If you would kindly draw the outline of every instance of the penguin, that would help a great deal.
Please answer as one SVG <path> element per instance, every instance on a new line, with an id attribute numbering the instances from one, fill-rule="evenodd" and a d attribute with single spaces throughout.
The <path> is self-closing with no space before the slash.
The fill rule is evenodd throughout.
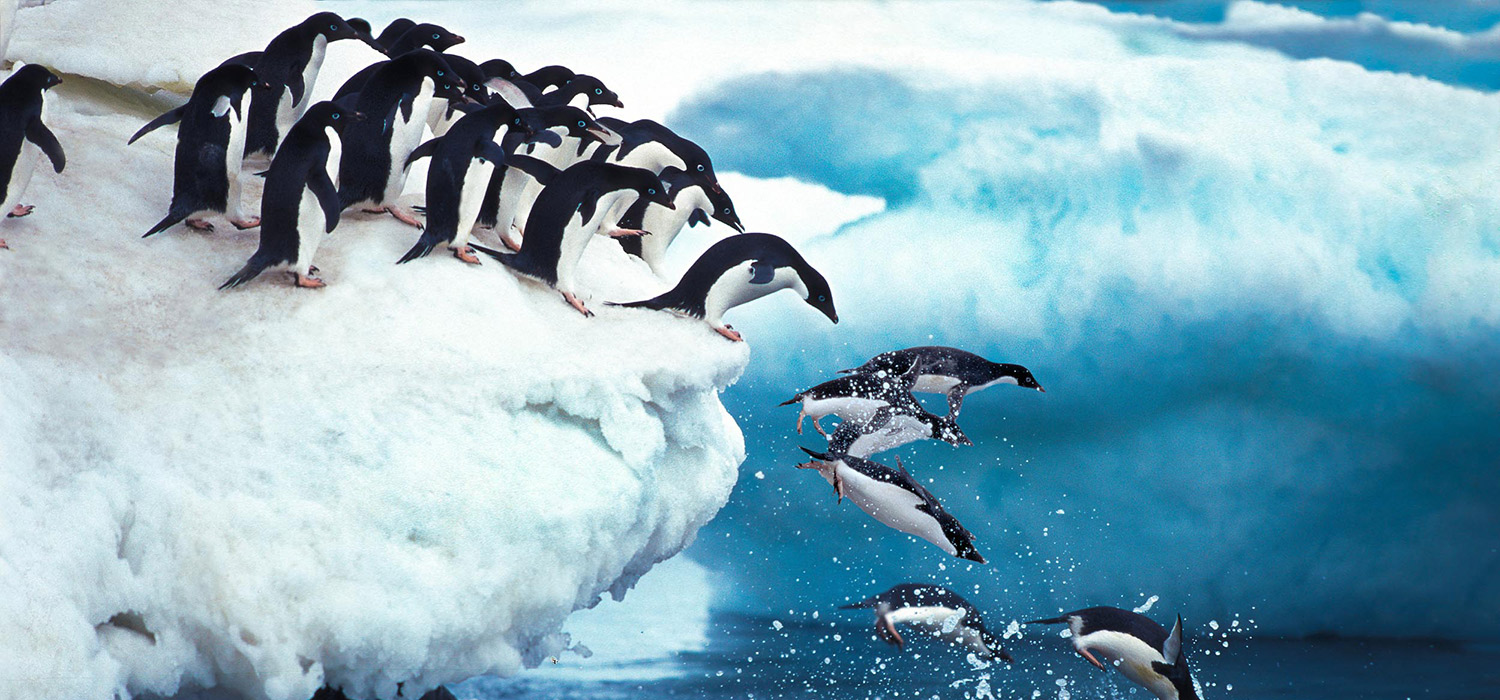
<path id="1" fill-rule="evenodd" d="M 619 219 L 619 228 L 649 231 L 650 236 L 618 238 L 625 252 L 640 258 L 657 274 L 661 274 L 667 249 L 684 227 L 709 223 L 710 217 L 724 223 L 740 233 L 746 232 L 728 195 L 721 189 L 717 191 L 703 186 L 698 178 L 679 168 L 668 166 L 659 174 L 672 191 L 675 210 L 655 206 L 644 200 L 636 200 Z"/>
<path id="2" fill-rule="evenodd" d="M 903 624 L 918 628 L 936 638 L 969 651 L 982 660 L 999 659 L 1011 664 L 1014 659 L 1002 646 L 1000 639 L 987 630 L 978 609 L 958 594 L 942 586 L 927 584 L 902 583 L 884 592 L 855 603 L 839 606 L 842 610 L 873 609 L 876 615 L 876 634 L 881 640 L 904 649 L 905 642 L 896 625 Z"/>
<path id="3" fill-rule="evenodd" d="M 840 370 L 841 373 L 868 373 L 897 366 L 908 366 L 915 360 L 918 377 L 911 390 L 922 393 L 947 393 L 951 416 L 956 416 L 966 395 L 1000 384 L 1009 384 L 1045 392 L 1028 369 L 1020 365 L 992 362 L 972 353 L 955 348 L 939 346 L 923 346 L 888 352 L 876 356 L 858 368 Z"/>
<path id="4" fill-rule="evenodd" d="M 312 276 L 312 259 L 323 236 L 333 231 L 339 222 L 341 208 L 327 165 L 333 137 L 341 140 L 351 123 L 358 123 L 365 116 L 330 102 L 320 102 L 312 107 L 290 130 L 267 171 L 261 208 L 262 222 L 259 247 L 242 269 L 220 286 L 221 290 L 238 286 L 251 280 L 270 267 L 286 267 L 292 272 L 297 287 L 318 288 L 325 286 L 324 281 Z"/>
<path id="5" fill-rule="evenodd" d="M 859 457 L 821 453 L 801 448 L 813 458 L 812 462 L 796 465 L 801 469 L 815 469 L 832 485 L 840 503 L 846 496 L 860 509 L 887 526 L 925 540 L 937 546 L 950 555 L 983 564 L 986 560 L 973 545 L 974 536 L 951 515 L 946 512 L 936 498 L 907 472 L 898 460 L 896 469 Z"/>
<path id="6" fill-rule="evenodd" d="M 483 227 L 497 230 L 503 244 L 514 251 L 520 250 L 520 244 L 510 233 L 518 203 L 533 182 L 540 191 L 540 181 L 524 169 L 503 168 L 492 173 L 479 216 L 479 224 Z M 578 108 L 570 106 L 534 107 L 550 127 L 533 135 L 523 143 L 518 133 L 507 133 L 505 147 L 506 153 L 517 153 L 524 145 L 544 143 L 552 147 L 549 152 L 556 152 L 564 144 L 564 139 L 601 142 L 610 137 L 610 133 L 589 114 Z M 551 167 L 561 170 L 556 163 L 548 162 Z M 502 226 L 497 224 L 502 218 L 507 222 Z"/>
<path id="7" fill-rule="evenodd" d="M 637 149 L 654 152 L 651 157 L 667 165 L 674 166 L 697 178 L 708 189 L 715 192 L 721 191 L 711 159 L 705 150 L 692 141 L 677 134 L 669 128 L 653 120 L 645 119 L 628 122 L 606 116 L 599 121 L 621 137 L 621 143 L 613 152 L 601 149 L 592 157 L 605 159 L 610 162 L 626 162 Z"/>
<path id="8" fill-rule="evenodd" d="M 560 65 L 545 66 L 525 75 L 518 77 L 542 91 L 546 91 L 553 88 L 558 88 L 570 82 L 576 75 L 575 71 Z"/>
<path id="9" fill-rule="evenodd" d="M 904 372 L 899 374 L 882 371 L 872 375 L 860 374 L 844 376 L 816 385 L 795 395 L 779 406 L 801 404 L 796 427 L 797 434 L 802 434 L 803 419 L 810 417 L 815 428 L 820 435 L 829 435 L 818 422 L 829 415 L 836 415 L 844 421 L 870 421 L 878 409 L 898 403 L 902 394 L 908 395 L 914 376 Z"/>
<path id="10" fill-rule="evenodd" d="M 0 179 L 0 209 L 10 218 L 22 217 L 32 213 L 34 206 L 20 204 L 40 156 L 45 153 L 56 173 L 62 173 L 66 164 L 65 153 L 57 138 L 44 122 L 51 96 L 48 91 L 61 82 L 60 78 L 40 65 L 31 64 L 20 67 L 0 85 Z M 0 238 L 0 248 L 9 247 Z"/>
<path id="11" fill-rule="evenodd" d="M 263 51 L 243 54 L 226 61 L 251 66 L 262 80 L 271 85 L 269 92 L 260 97 L 252 97 L 249 112 L 245 156 L 274 154 L 281 137 L 306 110 L 329 43 L 345 39 L 360 39 L 378 51 L 383 50 L 374 39 L 356 29 L 334 12 L 320 12 L 278 34 Z"/>
<path id="12" fill-rule="evenodd" d="M 837 324 L 838 320 L 829 286 L 823 276 L 815 269 L 785 240 L 768 233 L 743 233 L 723 239 L 708 248 L 688 269 L 673 289 L 651 299 L 614 305 L 627 307 L 666 310 L 705 320 L 717 332 L 732 341 L 743 342 L 742 335 L 723 322 L 722 316 L 729 309 L 783 289 L 794 289 L 811 305 Z"/>
<path id="13" fill-rule="evenodd" d="M 586 317 L 594 315 L 577 296 L 576 267 L 587 245 L 603 223 L 603 217 L 616 199 L 629 193 L 671 206 L 671 198 L 656 174 L 643 169 L 591 162 L 584 162 L 544 178 L 548 180 L 527 221 L 527 234 L 518 253 L 508 255 L 478 246 L 474 248 L 498 260 L 517 273 L 543 281 L 559 291 L 567 302 Z M 510 160 L 544 170 L 547 165 L 523 156 L 515 156 Z"/>
<path id="14" fill-rule="evenodd" d="M 379 36 L 375 38 L 375 43 L 382 47 L 388 47 L 417 24 L 414 21 L 404 17 L 398 18 L 389 23 Z M 391 52 L 386 51 L 387 55 Z"/>
<path id="15" fill-rule="evenodd" d="M 411 52 L 425 48 L 439 53 L 465 41 L 464 37 L 455 34 L 438 25 L 430 24 L 419 24 L 414 26 L 395 41 L 387 46 L 388 54 L 394 59 Z M 389 60 L 373 63 L 361 69 L 348 78 L 335 93 L 333 100 L 335 101 L 349 94 L 359 92 L 363 85 L 383 66 L 389 63 Z M 444 55 L 445 63 L 453 57 Z"/>
<path id="16" fill-rule="evenodd" d="M 225 213 L 230 223 L 242 231 L 259 225 L 258 217 L 246 216 L 242 211 L 240 173 L 247 130 L 243 105 L 245 93 L 253 87 L 265 92 L 270 87 L 247 66 L 228 64 L 210 70 L 197 81 L 192 95 L 186 104 L 161 115 L 144 126 L 129 139 L 128 145 L 157 128 L 175 122 L 180 122 L 175 153 L 172 200 L 167 215 L 142 236 L 149 237 L 186 219 L 189 227 L 203 231 L 213 231 L 213 225 L 200 217 L 209 212 Z"/>
<path id="17" fill-rule="evenodd" d="M 897 448 L 918 440 L 929 439 L 940 440 L 954 446 L 970 446 L 974 444 L 966 437 L 952 416 L 938 416 L 926 411 L 907 391 L 890 393 L 891 403 L 877 408 L 867 421 L 845 420 L 829 437 L 829 452 L 835 454 L 846 454 L 862 458 Z"/>
<path id="18" fill-rule="evenodd" d="M 437 53 L 424 49 L 407 53 L 381 66 L 356 95 L 348 95 L 340 102 L 353 104 L 353 110 L 368 116 L 366 120 L 352 124 L 344 138 L 338 169 L 339 196 L 343 208 L 364 204 L 366 212 L 391 214 L 401 221 L 420 229 L 423 225 L 412 212 L 396 203 L 404 188 L 407 170 L 404 165 L 411 152 L 421 143 L 431 100 L 437 96 L 461 101 L 463 85 Z"/>
<path id="19" fill-rule="evenodd" d="M 418 241 L 397 263 L 405 263 L 427 255 L 437 245 L 446 243 L 460 261 L 477 265 L 480 261 L 467 243 L 493 171 L 505 163 L 506 153 L 496 139 L 512 129 L 529 135 L 542 126 L 535 110 L 529 108 L 525 117 L 504 101 L 497 101 L 468 114 L 458 121 L 448 133 L 415 149 L 404 164 L 408 167 L 417 159 L 431 155 L 432 160 L 427 175 L 427 225 Z"/>
<path id="20" fill-rule="evenodd" d="M 434 136 L 443 136 L 465 113 L 459 106 L 470 103 L 480 105 L 488 105 L 492 100 L 487 84 L 489 79 L 479 66 L 465 57 L 454 54 L 442 55 L 457 77 L 465 83 L 464 102 L 456 102 L 444 99 L 434 99 L 429 110 L 428 125 Z"/>
<path id="21" fill-rule="evenodd" d="M 1118 608 L 1101 606 L 1065 613 L 1057 617 L 1029 621 L 1025 624 L 1068 624 L 1075 651 L 1093 665 L 1103 670 L 1107 663 L 1112 664 L 1131 681 L 1144 687 L 1161 700 L 1199 700 L 1197 686 L 1186 663 L 1180 614 L 1170 632 L 1146 616 Z M 1102 662 L 1096 655 L 1104 657 Z"/>

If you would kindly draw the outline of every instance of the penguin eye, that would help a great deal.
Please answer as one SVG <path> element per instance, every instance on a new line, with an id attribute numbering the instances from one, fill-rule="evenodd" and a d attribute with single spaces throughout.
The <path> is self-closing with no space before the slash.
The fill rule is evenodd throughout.
<path id="1" fill-rule="evenodd" d="M 333 31 L 337 31 L 337 25 L 330 25 L 330 30 Z"/>
<path id="2" fill-rule="evenodd" d="M 586 125 L 585 121 L 580 120 L 577 125 L 581 128 L 585 127 Z"/>
<path id="3" fill-rule="evenodd" d="M 594 91 L 596 95 L 602 95 L 602 89 L 597 87 Z"/>
<path id="4" fill-rule="evenodd" d="M 437 75 L 438 77 L 442 77 L 445 75 L 445 71 L 439 70 L 437 71 Z"/>
<path id="5" fill-rule="evenodd" d="M 339 113 L 336 112 L 331 115 L 332 120 L 338 120 L 340 117 Z"/>
<path id="6" fill-rule="evenodd" d="M 728 215 L 730 214 L 730 209 L 726 207 L 723 211 L 723 214 Z"/>
<path id="7" fill-rule="evenodd" d="M 702 164 L 698 164 L 696 168 L 698 172 L 702 172 L 705 170 L 705 166 Z"/>
<path id="8" fill-rule="evenodd" d="M 820 302 L 825 301 L 826 301 L 826 299 L 825 295 L 819 295 L 818 299 Z"/>
<path id="9" fill-rule="evenodd" d="M 653 195 L 657 192 L 656 191 L 655 188 L 648 188 L 648 194 Z"/>
<path id="10" fill-rule="evenodd" d="M 439 34 L 434 33 L 432 36 L 433 39 L 436 40 L 440 38 Z"/>

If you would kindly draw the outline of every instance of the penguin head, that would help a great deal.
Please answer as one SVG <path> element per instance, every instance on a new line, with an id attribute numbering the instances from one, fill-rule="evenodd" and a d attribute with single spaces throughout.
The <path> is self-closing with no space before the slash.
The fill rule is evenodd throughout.
<path id="1" fill-rule="evenodd" d="M 548 127 L 562 127 L 566 129 L 569 137 L 599 141 L 603 141 L 608 130 L 584 110 L 574 107 L 565 105 L 558 107 L 550 108 L 544 112 Z"/>
<path id="2" fill-rule="evenodd" d="M 427 23 L 415 25 L 401 36 L 403 40 L 412 41 L 412 45 L 426 46 L 437 52 L 442 52 L 454 46 L 465 42 L 465 38 L 452 32 L 441 26 Z"/>
<path id="3" fill-rule="evenodd" d="M 215 78 L 219 86 L 219 94 L 233 96 L 242 94 L 246 90 L 253 88 L 264 90 L 270 88 L 270 84 L 260 79 L 251 67 L 240 64 L 227 64 L 215 69 Z"/>
<path id="4" fill-rule="evenodd" d="M 354 28 L 359 35 L 359 38 L 372 46 L 378 51 L 384 52 L 383 48 L 374 40 L 372 27 L 368 21 L 362 18 L 354 17 L 346 20 L 349 25 Z"/>
<path id="5" fill-rule="evenodd" d="M 304 21 L 304 25 L 312 28 L 314 32 L 323 35 L 328 42 L 338 41 L 344 39 L 359 38 L 374 46 L 377 50 L 381 50 L 380 46 L 374 42 L 367 32 L 362 33 L 334 12 L 322 12 L 313 15 Z"/>
<path id="6" fill-rule="evenodd" d="M 26 64 L 18 69 L 8 78 L 3 82 L 7 86 L 14 86 L 25 88 L 27 92 L 34 91 L 39 92 L 47 90 L 61 83 L 61 79 L 45 67 L 37 64 Z"/>
<path id="7" fill-rule="evenodd" d="M 579 91 L 578 94 L 586 95 L 590 105 L 609 105 L 622 108 L 623 104 L 616 93 L 607 88 L 598 78 L 589 75 L 578 74 L 569 82 L 569 86 Z"/>
<path id="8" fill-rule="evenodd" d="M 517 133 L 529 136 L 545 130 L 550 126 L 541 111 L 534 108 L 515 109 L 503 100 L 494 100 L 485 109 L 498 111 L 511 131 Z"/>
<path id="9" fill-rule="evenodd" d="M 492 59 L 479 64 L 479 68 L 487 78 L 500 78 L 505 80 L 509 80 L 520 77 L 519 73 L 510 62 L 502 59 Z"/>
<path id="10" fill-rule="evenodd" d="M 806 302 L 824 314 L 834 323 L 838 324 L 838 317 L 835 309 L 830 287 L 823 276 L 804 261 L 798 260 L 798 264 L 793 266 L 800 279 L 807 290 Z"/>
<path id="11" fill-rule="evenodd" d="M 329 101 L 324 101 L 313 105 L 304 116 L 301 122 L 306 122 L 320 129 L 331 128 L 337 133 L 342 134 L 349 123 L 363 121 L 366 117 L 358 112 Z"/>
<path id="12" fill-rule="evenodd" d="M 709 215 L 713 218 L 726 224 L 744 234 L 745 229 L 736 212 L 729 195 L 720 188 L 711 187 L 706 189 L 707 196 L 714 209 Z"/>
<path id="13" fill-rule="evenodd" d="M 1177 694 L 1178 700 L 1199 700 L 1196 685 L 1192 678 L 1185 660 L 1185 649 L 1183 645 L 1181 616 L 1179 614 L 1173 628 L 1163 646 L 1163 657 L 1166 663 L 1152 662 L 1152 669 L 1169 680 Z"/>
<path id="14" fill-rule="evenodd" d="M 1004 366 L 1016 379 L 1018 386 L 1025 388 L 1030 388 L 1045 393 L 1045 389 L 1040 385 L 1029 370 L 1023 366 L 1012 364 L 1008 364 Z"/>
<path id="15" fill-rule="evenodd" d="M 672 209 L 676 208 L 675 202 L 667 184 L 663 182 L 659 176 L 649 171 L 642 170 L 644 174 L 650 177 L 640 177 L 641 181 L 635 188 L 642 199 Z"/>

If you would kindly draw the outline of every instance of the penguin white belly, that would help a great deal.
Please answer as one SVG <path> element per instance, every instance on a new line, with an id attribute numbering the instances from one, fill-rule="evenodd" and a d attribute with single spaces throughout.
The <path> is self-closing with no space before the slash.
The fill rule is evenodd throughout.
<path id="1" fill-rule="evenodd" d="M 859 508 L 877 520 L 892 528 L 918 537 L 936 545 L 951 555 L 957 556 L 956 547 L 947 540 L 940 525 L 935 518 L 916 509 L 924 501 L 915 494 L 899 486 L 871 478 L 847 466 L 842 462 L 837 462 L 836 467 L 846 495 Z"/>
<path id="2" fill-rule="evenodd" d="M 977 630 L 963 623 L 967 611 L 938 606 L 923 606 L 897 609 L 887 613 L 887 617 L 893 624 L 905 624 L 922 630 L 947 643 L 966 648 L 983 658 L 994 655 Z"/>
<path id="3" fill-rule="evenodd" d="M 243 156 L 247 134 L 247 125 L 241 114 L 231 108 L 226 115 L 229 120 L 229 140 L 225 160 L 225 170 L 227 185 L 226 212 L 230 219 L 236 221 L 245 218 L 241 206 L 242 189 L 240 180 Z M 242 100 L 242 108 L 247 105 L 248 100 Z"/>
<path id="4" fill-rule="evenodd" d="M 1099 630 L 1077 638 L 1075 644 L 1102 658 L 1105 663 L 1113 665 L 1130 680 L 1146 688 L 1160 698 L 1176 698 L 1177 694 L 1170 681 L 1152 668 L 1151 663 L 1166 663 L 1160 652 L 1133 635 L 1109 630 Z"/>
<path id="5" fill-rule="evenodd" d="M 458 215 L 458 225 L 454 241 L 450 244 L 450 248 L 460 248 L 466 245 L 480 212 L 488 185 L 496 165 L 487 159 L 482 162 L 474 158 L 470 163 L 460 195 Z"/>
<path id="6" fill-rule="evenodd" d="M 755 284 L 750 281 L 754 273 L 751 261 L 746 261 L 728 270 L 715 281 L 705 297 L 705 320 L 716 326 L 722 325 L 722 316 L 729 309 L 783 289 L 796 288 L 806 296 L 805 288 L 799 276 L 790 268 L 777 268 L 771 280 L 763 284 Z"/>
<path id="7" fill-rule="evenodd" d="M 856 457 L 866 458 L 871 455 L 897 448 L 918 440 L 930 437 L 931 433 L 927 426 L 909 416 L 899 415 L 890 420 L 882 428 L 860 436 L 847 448 L 847 453 Z"/>
<path id="8" fill-rule="evenodd" d="M 969 394 L 1001 384 L 1019 385 L 1017 377 L 1006 375 L 981 385 L 971 387 L 964 393 Z"/>
<path id="9" fill-rule="evenodd" d="M 638 194 L 633 191 L 629 191 L 623 196 L 618 198 L 603 218 L 600 225 L 596 230 L 596 234 L 605 235 L 615 228 L 628 210 L 639 198 Z"/>
<path id="10" fill-rule="evenodd" d="M 279 132 L 284 137 L 287 128 L 304 114 L 313 102 L 312 95 L 315 83 L 326 55 L 327 43 L 327 38 L 320 34 L 314 38 L 312 50 L 309 60 L 303 71 L 303 84 L 304 88 L 302 100 L 296 104 L 292 105 L 292 120 Z"/>
<path id="11" fill-rule="evenodd" d="M 555 167 L 559 170 L 565 170 L 570 166 L 587 158 L 593 147 L 587 148 L 581 157 L 578 150 L 580 139 L 570 137 L 563 135 L 561 139 L 561 145 L 555 148 L 547 145 L 538 145 L 530 155 Z M 528 220 L 531 209 L 543 186 L 534 179 L 528 179 L 518 198 L 511 221 L 524 221 Z M 567 132 L 557 126 L 551 130 L 561 135 Z"/>
<path id="12" fill-rule="evenodd" d="M 674 197 L 675 210 L 655 205 L 648 207 L 642 221 L 642 228 L 652 234 L 641 239 L 641 257 L 654 272 L 660 274 L 667 249 L 684 228 L 694 212 L 699 209 L 713 212 L 713 206 L 700 185 L 689 185 L 678 190 Z"/>
<path id="13" fill-rule="evenodd" d="M 39 160 L 42 156 L 41 150 L 29 141 L 23 141 L 23 145 L 12 170 L 9 174 L 5 201 L 0 208 L 0 219 L 21 203 L 25 193 Z"/>
<path id="14" fill-rule="evenodd" d="M 804 413 L 815 419 L 820 419 L 829 415 L 836 415 L 843 420 L 861 422 L 869 420 L 879 408 L 884 407 L 887 403 L 881 400 L 850 397 L 836 397 L 824 399 L 804 399 L 803 404 Z"/>
<path id="15" fill-rule="evenodd" d="M 625 195 L 627 191 L 619 190 L 603 194 L 596 202 L 592 216 L 587 220 L 582 219 L 581 213 L 574 213 L 564 231 L 557 267 L 557 289 L 576 295 L 576 269 L 586 247 L 604 221 L 610 208 L 618 198 Z"/>
<path id="16" fill-rule="evenodd" d="M 291 128 L 297 120 L 296 110 L 290 88 L 283 88 L 277 103 L 275 120 L 278 142 L 276 146 L 279 150 L 280 140 L 285 138 Z"/>
<path id="17" fill-rule="evenodd" d="M 325 127 L 324 132 L 328 139 L 330 146 L 329 154 L 325 166 L 336 189 L 339 183 L 339 175 L 338 171 L 341 160 L 342 144 L 340 135 L 331 128 Z"/>
<path id="18" fill-rule="evenodd" d="M 410 118 L 404 117 L 402 108 L 397 108 L 388 145 L 391 165 L 388 173 L 382 206 L 393 204 L 401 195 L 405 187 L 407 171 L 403 166 L 407 158 L 420 143 L 426 127 L 426 119 L 433 96 L 435 86 L 431 78 L 424 78 L 418 93 L 413 99 Z"/>
<path id="19" fill-rule="evenodd" d="M 654 142 L 647 142 L 631 150 L 627 154 L 621 157 L 618 150 L 613 153 L 610 162 L 628 166 L 647 169 L 658 173 L 666 167 L 671 166 L 686 171 L 686 163 L 675 153 L 660 143 Z"/>
<path id="20" fill-rule="evenodd" d="M 456 119 L 448 119 L 449 98 L 434 98 L 429 105 L 427 120 L 427 125 L 435 137 L 440 137 L 446 134 L 448 130 Z M 454 111 L 455 116 L 462 116 L 462 112 Z"/>
<path id="21" fill-rule="evenodd" d="M 510 167 L 506 171 L 503 177 L 497 210 L 495 229 L 503 238 L 509 239 L 510 227 L 516 222 L 525 220 L 517 217 L 520 203 L 528 187 L 536 181 L 518 168 Z"/>
<path id="22" fill-rule="evenodd" d="M 911 391 L 923 393 L 946 393 L 961 382 L 956 378 L 944 375 L 923 374 L 918 376 L 912 387 Z"/>
<path id="23" fill-rule="evenodd" d="M 304 187 L 301 197 L 296 234 L 298 238 L 297 257 L 287 268 L 302 275 L 308 275 L 315 254 L 326 231 L 327 219 L 315 195 Z"/>

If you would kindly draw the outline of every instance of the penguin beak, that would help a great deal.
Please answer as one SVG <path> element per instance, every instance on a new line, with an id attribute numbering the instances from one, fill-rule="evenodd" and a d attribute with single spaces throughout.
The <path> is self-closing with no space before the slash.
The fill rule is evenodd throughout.
<path id="1" fill-rule="evenodd" d="M 589 128 L 586 133 L 599 142 L 605 142 L 610 135 L 609 132 L 599 129 Z"/>
<path id="2" fill-rule="evenodd" d="M 1037 389 L 1038 391 L 1044 393 L 1047 391 L 1044 388 L 1039 385 L 1038 384 Z"/>
<path id="3" fill-rule="evenodd" d="M 613 101 L 613 106 L 620 108 L 624 108 L 623 102 L 617 98 Z"/>
<path id="4" fill-rule="evenodd" d="M 454 45 L 465 43 L 466 39 L 462 36 L 458 35 L 453 35 L 453 39 L 452 41 Z"/>
<path id="5" fill-rule="evenodd" d="M 366 120 L 366 115 L 360 112 L 356 112 L 351 115 L 352 121 L 361 122 Z"/>

